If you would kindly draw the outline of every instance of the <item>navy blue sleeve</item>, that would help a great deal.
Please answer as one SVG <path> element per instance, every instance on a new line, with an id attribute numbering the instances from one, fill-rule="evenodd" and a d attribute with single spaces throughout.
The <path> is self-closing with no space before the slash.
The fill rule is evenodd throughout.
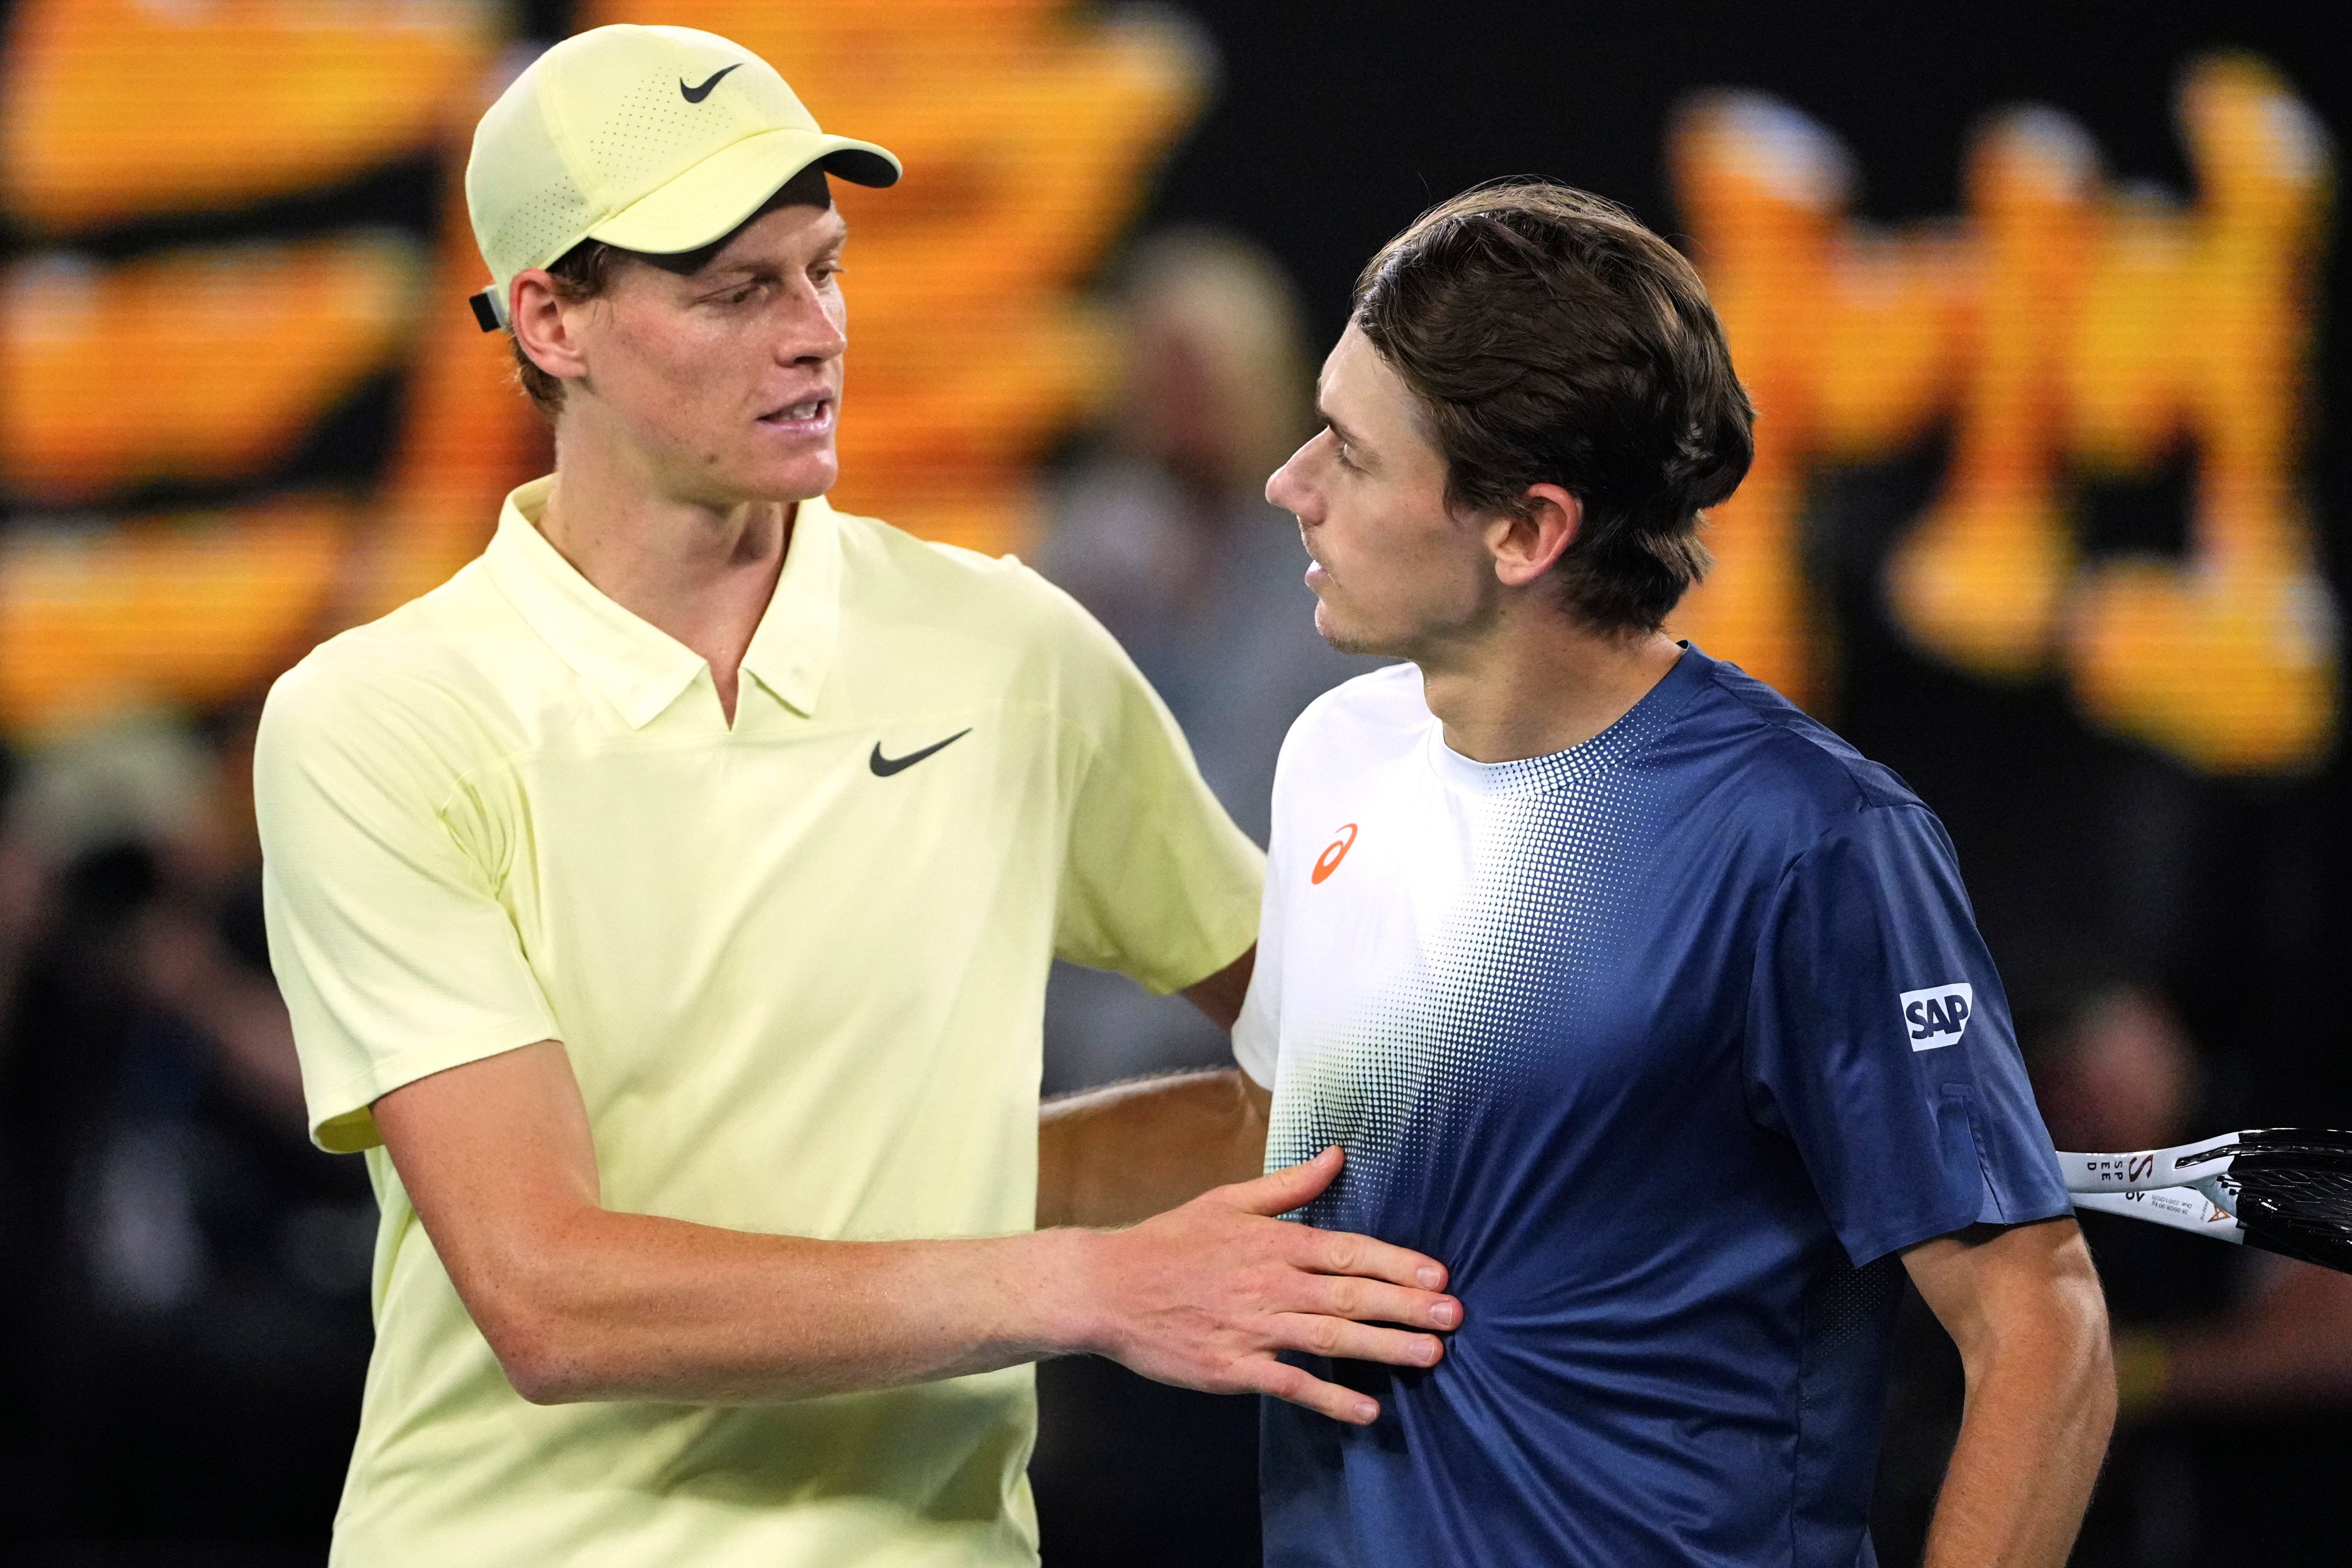
<path id="1" fill-rule="evenodd" d="M 2005 996 L 1967 901 L 1950 840 L 1930 811 L 1911 802 L 1866 807 L 1822 836 L 1782 876 L 1762 930 L 1752 982 L 1745 1051 L 1754 1117 L 1793 1142 L 1837 1236 L 1855 1265 L 1979 1222 L 2015 1224 L 2070 1212 L 2060 1171 L 2024 1073 Z"/>

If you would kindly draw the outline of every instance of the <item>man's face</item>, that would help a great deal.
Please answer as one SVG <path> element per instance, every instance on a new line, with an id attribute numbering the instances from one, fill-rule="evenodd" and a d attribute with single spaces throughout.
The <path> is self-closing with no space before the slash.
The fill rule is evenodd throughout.
<path id="1" fill-rule="evenodd" d="M 1312 561 L 1306 580 L 1318 595 L 1317 630 L 1341 651 L 1420 659 L 1444 643 L 1474 635 L 1494 612 L 1500 590 L 1480 522 L 1451 514 L 1444 499 L 1448 469 L 1407 386 L 1352 323 L 1326 361 L 1318 386 L 1318 409 L 1327 427 L 1300 448 L 1267 482 L 1267 500 L 1297 516 Z"/>
<path id="2" fill-rule="evenodd" d="M 831 206 L 797 204 L 778 207 L 751 221 L 697 270 L 682 276 L 646 264 L 625 264 L 604 293 L 574 308 L 588 397 L 567 396 L 566 424 L 576 407 L 598 439 L 622 439 L 638 454 L 655 487 L 679 498 L 722 507 L 747 501 L 797 501 L 824 494 L 838 477 L 835 443 L 845 348 L 845 309 L 837 277 L 846 225 Z"/>

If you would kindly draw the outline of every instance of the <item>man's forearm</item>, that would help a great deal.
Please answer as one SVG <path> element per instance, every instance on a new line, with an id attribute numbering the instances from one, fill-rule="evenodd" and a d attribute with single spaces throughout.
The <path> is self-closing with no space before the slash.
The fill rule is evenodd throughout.
<path id="1" fill-rule="evenodd" d="M 1263 1167 L 1267 1122 L 1267 1095 L 1236 1069 L 1169 1074 L 1112 1085 L 1049 1102 L 1040 1114 L 1038 1225 L 1107 1226 L 1131 1223 L 1188 1201 L 1214 1186 L 1253 1178 Z"/>
<path id="2" fill-rule="evenodd" d="M 2069 1553 L 2106 1448 L 2115 1410 L 2112 1375 L 2105 1350 L 2070 1350 L 2064 1354 L 2021 1354 L 1996 1364 L 1969 1393 L 1963 1424 L 1938 1500 L 1925 1560 L 1926 1568 L 2059 1568 Z"/>
<path id="3" fill-rule="evenodd" d="M 1080 1314 L 1082 1252 L 1095 1239 L 1077 1231 L 970 1240 L 861 1243 L 752 1235 L 665 1218 L 593 1209 L 569 1216 L 515 1253 L 495 1287 L 471 1291 L 482 1326 L 519 1391 L 536 1403 L 635 1399 L 712 1403 L 767 1402 L 938 1379 L 1091 1348 Z"/>
<path id="4" fill-rule="evenodd" d="M 1968 1386 L 1963 1421 L 1929 1532 L 1925 1568 L 2059 1568 L 2068 1555 L 2107 1446 L 2116 1411 L 2115 1382 L 2103 1302 L 2078 1236 L 2067 1226 L 2020 1227 L 1991 1246 L 2022 1251 L 2056 1243 L 2056 1268 L 1993 1278 L 1956 1312 L 1948 1291 L 1941 1303 L 1916 1263 L 1913 1270 L 1961 1349 Z"/>
<path id="5" fill-rule="evenodd" d="M 567 1208 L 478 1248 L 452 1277 L 519 1391 L 539 1403 L 627 1398 L 699 1403 L 763 1402 L 887 1386 L 982 1371 L 1066 1351 L 1108 1354 L 1150 1377 L 1213 1392 L 1272 1394 L 1360 1424 L 1377 1416 L 1377 1402 L 1276 1358 L 1286 1349 L 1426 1368 L 1444 1354 L 1440 1333 L 1460 1325 L 1460 1303 L 1442 1294 L 1445 1270 L 1432 1260 L 1377 1241 L 1274 1220 L 1320 1192 L 1340 1167 L 1337 1150 L 1305 1165 L 1209 1194 L 1131 1228 L 1112 1232 L 1058 1230 L 1012 1238 L 882 1243 L 829 1242 L 749 1235 L 651 1217 Z"/>
<path id="6" fill-rule="evenodd" d="M 519 1392 L 541 1403 L 612 1399 L 720 1403 L 781 1400 L 944 1377 L 1068 1352 L 1101 1353 L 1160 1380 L 1215 1392 L 1274 1394 L 1351 1422 L 1373 1420 L 1376 1402 L 1279 1358 L 1293 1350 L 1420 1367 L 1434 1364 L 1462 1313 L 1437 1260 L 1376 1240 L 1277 1220 L 1326 1188 L 1343 1165 L 1339 1150 L 1240 1185 L 1221 1187 L 1125 1229 L 929 1241 L 819 1241 L 730 1230 L 604 1207 L 592 1128 L 562 1043 L 551 1039 L 420 1079 L 376 1100 L 373 1114 L 406 1193 L 458 1294 Z"/>
<path id="7" fill-rule="evenodd" d="M 517 1340 L 546 1350 L 520 1358 L 530 1381 L 555 1398 L 669 1398 L 702 1402 L 774 1400 L 932 1379 L 1094 1349 L 1078 1302 L 1093 1238 L 1066 1228 L 1129 1225 L 1186 1203 L 1213 1187 L 1259 1175 L 1265 1139 L 1265 1096 L 1235 1069 L 1172 1074 L 1107 1087 L 1050 1103 L 1040 1116 L 1039 1226 L 1038 1235 L 957 1241 L 846 1243 L 760 1236 L 599 1209 L 576 1215 L 535 1263 L 534 1312 Z"/>

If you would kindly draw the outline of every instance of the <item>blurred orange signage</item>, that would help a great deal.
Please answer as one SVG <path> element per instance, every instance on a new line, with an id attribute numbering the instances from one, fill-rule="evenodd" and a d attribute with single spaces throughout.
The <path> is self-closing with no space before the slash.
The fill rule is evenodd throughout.
<path id="1" fill-rule="evenodd" d="M 457 182 L 474 118 L 520 61 L 493 0 L 19 0 L 0 57 L 0 204 L 32 246 L 0 282 L 0 482 L 25 517 L 0 542 L 0 727 L 39 734 L 129 704 L 215 704 L 251 691 L 320 636 L 428 588 L 479 548 L 502 494 L 545 461 L 545 434 L 511 383 L 503 341 L 478 334 L 461 301 L 482 281 Z M 2330 156 L 2315 122 L 2267 68 L 2237 56 L 2196 63 L 2179 98 L 2200 193 L 2190 207 L 2105 183 L 2087 137 L 2053 110 L 2019 110 L 1990 120 L 1972 153 L 1964 217 L 1886 232 L 1847 219 L 1850 159 L 1825 130 L 1756 95 L 1717 94 L 1690 105 L 1674 131 L 1675 185 L 1762 417 L 1756 472 L 1715 520 L 1719 569 L 1676 624 L 1802 698 L 1827 697 L 1834 643 L 1803 581 L 1797 533 L 1810 478 L 1827 466 L 1885 459 L 1948 429 L 1952 456 L 1939 493 L 1891 559 L 1885 586 L 1894 620 L 1924 653 L 1991 681 L 2062 676 L 2091 721 L 2220 772 L 2276 772 L 2310 767 L 2332 744 L 2338 671 L 2335 608 L 2321 579 L 2298 474 Z M 1197 110 L 1205 71 L 1181 33 L 1049 0 L 587 0 L 580 21 L 671 21 L 726 33 L 779 63 L 825 122 L 894 147 L 909 171 L 896 191 L 842 193 L 852 225 L 853 353 L 840 500 L 933 536 L 1003 549 L 1032 528 L 1031 465 L 1108 383 L 1112 344 L 1076 291 L 1145 189 L 1145 172 Z M 2186 449 L 2197 473 L 2185 559 L 2085 559 L 2069 494 L 2084 478 L 2153 474 Z M 273 489 L 268 479 L 337 405 L 394 371 L 403 390 L 387 473 L 367 489 Z M 437 236 L 386 226 L 287 238 L 268 206 L 425 157 L 446 182 Z M 115 263 L 77 250 L 82 237 L 198 212 L 241 243 L 158 244 Z M 158 485 L 237 497 L 197 513 L 142 506 Z"/>
<path id="2" fill-rule="evenodd" d="M 483 280 L 458 180 L 475 119 L 524 58 L 503 35 L 509 9 L 489 0 L 19 0 L 0 60 L 0 204 L 37 246 L 0 288 L 0 479 L 26 521 L 0 540 L 0 727 L 38 735 L 132 704 L 214 704 L 252 691 L 321 636 L 428 589 L 480 548 L 504 492 L 545 463 L 545 433 L 512 382 L 505 341 L 479 334 L 463 301 Z M 853 340 L 840 502 L 927 534 L 998 550 L 1032 528 L 1031 466 L 1044 447 L 1108 386 L 1112 345 L 1076 291 L 1148 185 L 1147 170 L 1196 112 L 1206 70 L 1185 35 L 1160 22 L 1097 22 L 1059 0 L 658 0 L 625 5 L 590 0 L 579 21 L 673 22 L 722 32 L 778 63 L 824 121 L 893 147 L 908 175 L 887 193 L 849 193 Z M 366 492 L 310 490 L 159 515 L 138 505 L 142 488 L 202 486 L 241 497 L 260 489 L 335 406 L 390 371 L 404 379 L 389 473 Z M 436 240 L 392 226 L 289 239 L 269 207 L 415 159 L 437 159 L 445 192 Z M 113 264 L 78 252 L 82 236 L 196 213 L 250 237 L 236 244 L 163 245 Z"/>
<path id="3" fill-rule="evenodd" d="M 1824 624 L 1800 571 L 1798 528 L 1809 479 L 1825 466 L 1886 459 L 1947 430 L 1950 455 L 1939 490 L 1888 561 L 1883 588 L 1893 622 L 1925 653 L 1990 681 L 2063 676 L 2087 720 L 2217 773 L 2265 773 L 2311 768 L 2333 743 L 2339 672 L 2336 610 L 2318 568 L 2298 444 L 2309 417 L 2315 277 L 2332 183 L 2328 141 L 2312 115 L 2263 63 L 2235 55 L 2194 62 L 2179 93 L 2179 121 L 2199 183 L 2193 205 L 2104 182 L 2095 148 L 2075 122 L 2047 108 L 2011 110 L 1987 122 L 1969 156 L 1967 215 L 1958 221 L 1873 230 L 1847 218 L 1851 160 L 1829 132 L 1788 106 L 1753 94 L 1712 94 L 1687 106 L 1672 141 L 1675 183 L 1741 369 L 1759 407 L 1758 463 L 1748 482 L 1714 517 L 1719 570 L 1677 620 L 1677 629 L 1798 695 L 1820 698 L 1832 681 Z M 2152 476 L 2185 452 L 2195 471 L 2185 557 L 2085 558 L 2071 493 L 2084 480 Z"/>

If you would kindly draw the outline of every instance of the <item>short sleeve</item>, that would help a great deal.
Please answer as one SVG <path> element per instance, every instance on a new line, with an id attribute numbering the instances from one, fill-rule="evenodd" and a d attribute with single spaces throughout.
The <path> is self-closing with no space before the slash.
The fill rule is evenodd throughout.
<path id="1" fill-rule="evenodd" d="M 1285 807 L 1290 747 L 1286 739 L 1275 778 L 1265 888 L 1262 900 L 1257 949 L 1250 985 L 1231 1038 L 1236 1063 L 1255 1084 L 1269 1091 L 1275 1088 L 1279 1059 L 1285 939 L 1284 929 L 1288 878 L 1283 869 L 1296 858 L 1288 852 L 1290 836 Z"/>
<path id="2" fill-rule="evenodd" d="M 1279 1056 L 1282 956 L 1276 863 L 1270 861 L 1261 919 L 1258 950 L 1252 971 L 1251 983 L 1231 1036 L 1235 1061 L 1244 1073 L 1258 1086 L 1270 1091 L 1275 1085 Z"/>
<path id="3" fill-rule="evenodd" d="M 264 900 L 271 963 L 291 1016 L 314 1142 L 331 1152 L 354 1152 L 381 1143 L 368 1107 L 385 1092 L 435 1072 L 560 1035 L 481 855 L 461 844 L 448 814 L 461 797 L 460 772 L 434 744 L 433 729 L 377 693 L 337 682 L 331 674 L 299 666 L 274 687 L 262 716 L 255 754 L 256 806 L 264 854 Z"/>
<path id="4" fill-rule="evenodd" d="M 1825 835 L 1787 870 L 1771 901 L 1754 968 L 1746 1047 L 1751 1101 L 1758 1121 L 1793 1141 L 1836 1234 L 1856 1265 L 1978 1223 L 2015 1224 L 2070 1212 L 2059 1168 L 2027 1082 L 2001 984 L 1973 922 L 1948 835 L 1926 808 L 1910 803 L 1865 808 Z"/>
<path id="5" fill-rule="evenodd" d="M 1158 995 L 1183 989 L 1235 961 L 1256 939 L 1265 857 L 1231 821 L 1203 780 L 1174 717 L 1115 641 L 1072 601 L 1065 601 L 1073 623 L 1063 657 L 1076 663 L 1061 685 L 1082 747 L 1056 911 L 1055 953 L 1075 964 L 1121 971 Z"/>

